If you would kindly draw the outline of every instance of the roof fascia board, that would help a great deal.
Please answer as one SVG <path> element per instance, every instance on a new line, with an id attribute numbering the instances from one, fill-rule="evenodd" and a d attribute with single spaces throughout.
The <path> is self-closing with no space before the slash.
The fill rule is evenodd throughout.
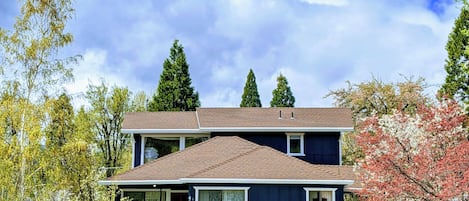
<path id="1" fill-rule="evenodd" d="M 184 183 L 202 183 L 206 184 L 213 183 L 231 183 L 254 184 L 325 184 L 330 185 L 328 184 L 341 185 L 347 185 L 352 184 L 355 182 L 352 180 L 314 180 L 292 179 L 248 179 L 226 178 L 181 178 L 180 181 Z"/>
<path id="2" fill-rule="evenodd" d="M 202 127 L 199 129 L 121 129 L 121 133 L 138 134 L 150 134 L 163 133 L 170 134 L 175 133 L 173 134 L 184 133 L 202 133 L 207 134 L 211 132 L 280 132 L 336 132 L 353 131 L 353 127 Z"/>
<path id="3" fill-rule="evenodd" d="M 212 132 L 233 132 L 237 131 L 254 132 L 279 132 L 277 131 L 286 132 L 334 132 L 353 131 L 353 127 L 201 127 L 200 129 L 201 131 Z"/>
<path id="4" fill-rule="evenodd" d="M 122 134 L 123 133 L 136 134 L 144 134 L 163 133 L 170 134 L 175 133 L 173 134 L 186 133 L 208 133 L 198 129 L 121 129 Z"/>
<path id="5" fill-rule="evenodd" d="M 179 180 L 102 180 L 97 182 L 99 183 L 97 184 L 104 185 L 145 185 L 164 184 L 184 184 Z"/>
<path id="6" fill-rule="evenodd" d="M 190 183 L 209 184 L 228 184 L 232 183 L 243 184 L 311 184 L 334 185 L 349 185 L 355 182 L 352 180 L 313 180 L 291 179 L 241 179 L 219 178 L 182 178 L 178 180 L 117 180 L 111 181 L 107 180 L 103 181 L 97 181 L 101 185 L 143 185 L 166 184 L 186 184 Z"/>

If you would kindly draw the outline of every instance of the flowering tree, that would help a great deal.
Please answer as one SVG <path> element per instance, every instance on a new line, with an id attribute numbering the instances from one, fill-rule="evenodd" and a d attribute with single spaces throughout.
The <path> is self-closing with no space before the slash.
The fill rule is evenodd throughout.
<path id="1" fill-rule="evenodd" d="M 468 132 L 463 125 L 466 121 L 466 115 L 456 102 L 448 101 L 433 106 L 420 105 L 415 115 L 406 114 L 401 111 L 397 111 L 390 115 L 385 115 L 380 118 L 376 116 L 365 119 L 360 128 L 361 134 L 357 136 L 357 142 L 365 154 L 365 158 L 359 161 L 363 189 L 359 194 L 371 200 L 447 200 L 455 198 L 462 200 L 468 199 L 469 193 L 469 147 Z"/>

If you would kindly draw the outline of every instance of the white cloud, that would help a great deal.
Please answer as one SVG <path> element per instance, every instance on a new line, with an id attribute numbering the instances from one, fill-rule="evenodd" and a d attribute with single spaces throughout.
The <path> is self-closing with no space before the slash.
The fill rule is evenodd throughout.
<path id="1" fill-rule="evenodd" d="M 348 4 L 348 1 L 346 0 L 300 0 L 300 1 L 311 4 L 330 5 L 333 6 L 343 6 Z"/>
<path id="2" fill-rule="evenodd" d="M 182 1 L 131 3 L 124 1 L 110 1 L 87 3 L 79 2 L 77 26 L 84 27 L 72 29 L 77 32 L 77 41 L 84 52 L 84 59 L 75 70 L 76 84 L 68 90 L 80 91 L 86 88 L 89 79 L 94 80 L 104 77 L 109 83 L 128 87 L 133 91 L 143 90 L 151 95 L 156 88 L 163 61 L 168 56 L 173 38 L 178 38 L 184 46 L 190 68 L 193 84 L 198 92 L 203 106 L 238 106 L 249 68 L 255 72 L 263 105 L 268 106 L 279 72 L 286 76 L 297 100 L 297 106 L 332 106 L 333 100 L 322 98 L 331 90 L 346 86 L 346 80 L 356 83 L 370 80 L 373 74 L 386 82 L 401 80 L 400 74 L 425 77 L 430 85 L 440 85 L 444 80 L 445 73 L 443 67 L 446 54 L 444 47 L 458 10 L 455 5 L 447 6 L 438 15 L 431 11 L 420 1 L 408 1 L 330 0 L 303 0 L 305 4 L 294 1 L 280 1 L 262 0 L 256 1 L 234 0 L 228 1 L 186 2 Z"/>

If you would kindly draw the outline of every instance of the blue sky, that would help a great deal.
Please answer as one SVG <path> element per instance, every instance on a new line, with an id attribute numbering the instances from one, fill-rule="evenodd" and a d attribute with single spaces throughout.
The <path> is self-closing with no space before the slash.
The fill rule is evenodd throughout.
<path id="1" fill-rule="evenodd" d="M 129 87 L 133 91 L 144 91 L 151 96 L 156 89 L 164 60 L 169 54 L 169 49 L 174 39 L 179 39 L 185 50 L 193 84 L 204 107 L 239 106 L 246 77 L 250 67 L 254 70 L 263 106 L 268 106 L 276 83 L 276 77 L 281 73 L 287 77 L 299 107 L 333 107 L 333 99 L 324 97 L 329 91 L 346 87 L 346 80 L 356 83 L 368 81 L 374 76 L 386 82 L 395 82 L 408 77 L 424 77 L 430 86 L 426 93 L 433 94 L 443 82 L 446 74 L 443 68 L 446 52 L 444 48 L 448 35 L 459 12 L 459 6 L 448 0 L 433 1 L 415 0 L 292 0 L 277 1 L 267 0 L 215 0 L 211 1 L 187 0 L 180 1 L 166 0 L 157 1 L 151 0 L 128 1 L 120 0 L 75 0 L 75 17 L 68 23 L 68 30 L 74 34 L 75 42 L 63 51 L 64 55 L 82 54 L 83 60 L 74 68 L 75 82 L 65 86 L 79 101 L 89 82 L 97 84 L 102 77 L 110 84 Z M 0 27 L 10 28 L 18 9 L 17 1 L 0 1 Z"/>

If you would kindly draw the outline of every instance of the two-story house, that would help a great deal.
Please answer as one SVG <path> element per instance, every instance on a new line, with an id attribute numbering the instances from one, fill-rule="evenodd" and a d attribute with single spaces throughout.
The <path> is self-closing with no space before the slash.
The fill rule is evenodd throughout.
<path id="1" fill-rule="evenodd" d="M 112 177 L 99 183 L 106 185 L 117 185 L 122 192 L 121 196 L 139 200 L 164 201 L 318 201 L 342 201 L 344 197 L 344 190 L 353 185 L 354 179 L 351 167 L 341 166 L 341 137 L 344 131 L 352 131 L 353 127 L 350 109 L 338 108 L 199 108 L 192 112 L 152 112 L 130 113 L 125 116 L 122 132 L 131 134 L 133 141 L 132 151 L 133 155 L 132 162 L 133 168 L 126 172 Z"/>

